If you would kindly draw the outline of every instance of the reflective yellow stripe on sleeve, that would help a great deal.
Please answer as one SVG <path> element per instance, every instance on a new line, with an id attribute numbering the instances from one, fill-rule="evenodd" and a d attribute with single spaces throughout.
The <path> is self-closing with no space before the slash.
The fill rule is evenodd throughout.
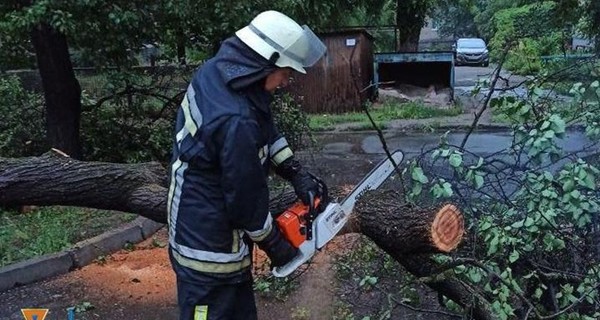
<path id="1" fill-rule="evenodd" d="M 198 129 L 192 118 L 189 101 L 187 95 L 186 95 L 183 100 L 181 104 L 182 109 L 184 113 L 184 125 L 188 131 L 189 132 L 194 136 L 195 136 Z"/>
<path id="2" fill-rule="evenodd" d="M 289 147 L 285 147 L 274 155 L 272 156 L 271 160 L 275 166 L 280 164 L 284 161 L 294 155 L 292 151 Z"/>

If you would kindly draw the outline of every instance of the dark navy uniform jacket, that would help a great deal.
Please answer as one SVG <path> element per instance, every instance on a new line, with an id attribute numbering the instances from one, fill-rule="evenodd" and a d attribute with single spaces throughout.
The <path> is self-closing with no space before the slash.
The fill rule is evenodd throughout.
<path id="1" fill-rule="evenodd" d="M 269 198 L 267 183 L 270 164 L 278 165 L 293 155 L 286 141 L 275 128 L 270 110 L 271 94 L 264 90 L 264 77 L 275 69 L 268 61 L 257 54 L 238 39 L 234 37 L 225 41 L 216 56 L 207 62 L 196 72 L 178 111 L 175 132 L 168 198 L 169 250 L 172 263 L 179 280 L 206 283 L 233 283 L 251 280 L 251 255 L 250 240 L 257 242 L 265 238 L 275 225 L 268 210 Z"/>

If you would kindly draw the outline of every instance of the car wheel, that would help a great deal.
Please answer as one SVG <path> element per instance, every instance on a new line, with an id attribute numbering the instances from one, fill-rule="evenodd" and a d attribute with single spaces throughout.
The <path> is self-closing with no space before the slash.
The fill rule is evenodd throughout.
<path id="1" fill-rule="evenodd" d="M 489 66 L 489 62 L 484 62 L 483 65 L 483 67 L 488 67 Z"/>

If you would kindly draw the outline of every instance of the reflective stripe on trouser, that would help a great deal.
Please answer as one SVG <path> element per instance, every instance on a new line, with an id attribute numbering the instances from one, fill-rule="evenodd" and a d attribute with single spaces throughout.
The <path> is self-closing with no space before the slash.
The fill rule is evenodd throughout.
<path id="1" fill-rule="evenodd" d="M 196 306 L 194 310 L 194 320 L 207 320 L 208 318 L 208 306 L 204 305 L 200 306 Z"/>
<path id="2" fill-rule="evenodd" d="M 218 319 L 239 320 L 257 320 L 257 314 L 253 289 L 251 281 L 244 282 L 236 284 L 211 286 L 202 284 L 185 282 L 178 279 L 177 284 L 177 294 L 180 313 L 179 320 L 214 320 Z"/>

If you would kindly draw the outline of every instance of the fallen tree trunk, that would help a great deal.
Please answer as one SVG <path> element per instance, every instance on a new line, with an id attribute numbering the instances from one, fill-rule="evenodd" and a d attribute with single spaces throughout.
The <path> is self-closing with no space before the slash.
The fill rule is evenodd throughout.
<path id="1" fill-rule="evenodd" d="M 87 207 L 135 213 L 161 223 L 166 223 L 167 171 L 159 163 L 123 164 L 77 161 L 55 151 L 42 156 L 16 159 L 0 158 L 0 205 L 63 205 Z M 455 206 L 447 206 L 442 210 L 409 207 L 394 193 L 371 192 L 358 199 L 354 216 L 343 232 L 360 232 L 369 237 L 414 275 L 421 278 L 434 276 L 438 267 L 425 253 L 452 251 L 460 242 L 464 231 L 462 216 Z M 475 319 L 492 319 L 488 304 L 482 299 L 474 299 L 473 292 L 458 279 L 427 281 L 429 286 L 470 310 Z M 270 204 L 271 212 L 276 213 L 290 206 L 297 199 L 292 192 L 284 192 L 272 198 Z"/>
<path id="2" fill-rule="evenodd" d="M 12 206 L 17 205 L 63 205 L 122 211 L 134 213 L 162 223 L 166 223 L 166 171 L 159 163 L 123 164 L 79 161 L 68 157 L 58 151 L 52 151 L 40 157 L 18 158 L 0 158 L 0 205 Z"/>

